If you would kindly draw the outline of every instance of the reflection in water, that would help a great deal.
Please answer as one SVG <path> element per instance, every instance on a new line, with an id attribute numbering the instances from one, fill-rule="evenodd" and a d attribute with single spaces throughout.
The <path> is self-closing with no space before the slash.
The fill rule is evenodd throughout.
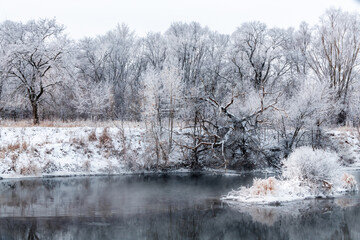
<path id="1" fill-rule="evenodd" d="M 0 239 L 303 239 L 360 239 L 360 198 L 358 194 L 333 199 L 311 200 L 285 204 L 281 206 L 243 205 L 219 201 L 220 196 L 237 187 L 251 184 L 254 175 L 230 176 L 200 176 L 178 175 L 176 176 L 132 176 L 44 179 L 0 182 Z"/>

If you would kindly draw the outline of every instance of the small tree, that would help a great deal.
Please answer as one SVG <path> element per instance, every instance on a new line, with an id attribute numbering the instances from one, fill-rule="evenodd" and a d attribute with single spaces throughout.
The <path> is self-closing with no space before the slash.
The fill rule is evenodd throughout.
<path id="1" fill-rule="evenodd" d="M 147 133 L 151 141 L 150 145 L 155 147 L 155 151 L 157 160 L 157 164 L 162 157 L 166 162 L 172 149 L 174 128 L 174 122 L 178 108 L 179 99 L 183 88 L 178 72 L 172 68 L 167 68 L 162 70 L 148 70 L 143 77 L 143 110 L 142 114 L 147 128 Z M 168 126 L 164 120 L 166 116 L 168 119 Z"/>
<path id="2" fill-rule="evenodd" d="M 143 79 L 143 117 L 146 124 L 146 132 L 148 144 L 148 149 L 150 154 L 155 152 L 156 158 L 156 166 L 159 167 L 159 163 L 161 159 L 166 159 L 166 152 L 163 145 L 161 143 L 163 132 L 162 124 L 161 107 L 161 91 L 162 87 L 160 78 L 159 73 L 153 70 L 150 70 L 144 74 Z"/>

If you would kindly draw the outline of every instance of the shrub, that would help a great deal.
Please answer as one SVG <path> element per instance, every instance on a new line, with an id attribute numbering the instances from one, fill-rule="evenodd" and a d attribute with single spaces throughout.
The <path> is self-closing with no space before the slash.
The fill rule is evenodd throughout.
<path id="1" fill-rule="evenodd" d="M 20 144 L 21 143 L 17 142 L 13 144 L 9 144 L 7 147 L 8 151 L 13 152 L 20 149 Z"/>
<path id="2" fill-rule="evenodd" d="M 26 141 L 23 141 L 21 145 L 22 149 L 22 151 L 26 151 L 28 149 L 28 145 Z"/>
<path id="3" fill-rule="evenodd" d="M 59 170 L 59 169 L 52 161 L 48 161 L 42 168 L 42 172 L 45 173 L 51 173 Z"/>
<path id="4" fill-rule="evenodd" d="M 89 134 L 88 139 L 91 143 L 92 142 L 97 141 L 97 138 L 95 130 L 94 130 Z"/>
<path id="5" fill-rule="evenodd" d="M 73 144 L 77 145 L 76 148 L 78 149 L 82 148 L 86 146 L 85 142 L 83 138 L 73 138 L 72 141 Z"/>
<path id="6" fill-rule="evenodd" d="M 229 200 L 234 200 L 248 202 L 254 201 L 257 202 L 264 202 L 287 201 L 303 199 L 308 197 L 325 196 L 350 191 L 357 191 L 357 184 L 354 176 L 346 173 L 342 173 L 340 166 L 339 159 L 336 153 L 320 150 L 314 150 L 309 147 L 302 147 L 295 150 L 288 158 L 283 160 L 283 171 L 281 180 L 277 180 L 272 177 L 265 179 L 254 179 L 253 186 L 249 188 L 243 187 L 236 191 L 232 191 L 222 199 Z"/>
<path id="7" fill-rule="evenodd" d="M 84 170 L 84 171 L 89 172 L 91 168 L 91 164 L 89 160 L 85 160 L 87 161 L 84 161 L 82 167 Z"/>
<path id="8" fill-rule="evenodd" d="M 292 179 L 314 183 L 317 183 L 325 181 L 329 181 L 331 182 L 335 179 L 340 178 L 341 173 L 340 168 L 339 158 L 337 154 L 333 152 L 330 152 L 318 149 L 314 150 L 310 147 L 300 147 L 293 152 L 288 158 L 284 159 L 283 164 L 283 177 L 288 179 Z"/>
<path id="9" fill-rule="evenodd" d="M 104 128 L 103 132 L 99 138 L 100 147 L 104 147 L 109 148 L 112 146 L 112 140 L 108 132 L 107 128 Z"/>
<path id="10" fill-rule="evenodd" d="M 15 172 L 16 172 L 17 162 L 19 156 L 17 155 L 19 154 L 12 154 L 11 157 L 11 169 Z"/>
<path id="11" fill-rule="evenodd" d="M 34 164 L 31 160 L 27 166 L 25 166 L 21 167 L 20 170 L 20 174 L 23 175 L 38 175 L 40 172 L 40 170 L 36 164 Z"/>
<path id="12" fill-rule="evenodd" d="M 354 177 L 355 176 L 349 175 L 351 174 L 344 173 L 341 179 L 342 183 L 342 186 L 345 190 L 350 191 L 356 191 L 357 189 L 357 183 Z"/>

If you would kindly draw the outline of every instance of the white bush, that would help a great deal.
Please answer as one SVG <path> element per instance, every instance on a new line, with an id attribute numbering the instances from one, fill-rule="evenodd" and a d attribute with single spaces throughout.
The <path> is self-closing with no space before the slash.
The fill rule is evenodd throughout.
<path id="1" fill-rule="evenodd" d="M 253 186 L 249 188 L 243 187 L 235 191 L 231 191 L 227 196 L 223 197 L 224 200 L 232 200 L 244 202 L 266 202 L 291 201 L 319 196 L 326 196 L 351 191 L 357 191 L 357 184 L 354 176 L 342 172 L 338 157 L 336 153 L 320 150 L 314 150 L 309 147 L 302 147 L 295 150 L 288 158 L 283 160 L 283 169 L 282 179 L 278 180 L 272 177 L 265 179 L 254 179 Z"/>
<path id="2" fill-rule="evenodd" d="M 314 150 L 310 147 L 300 147 L 293 152 L 288 158 L 283 160 L 283 177 L 288 179 L 299 180 L 304 182 L 315 183 L 326 181 L 329 182 L 333 182 L 341 176 L 340 168 L 341 168 L 338 155 L 334 152 L 330 152 L 318 149 Z"/>

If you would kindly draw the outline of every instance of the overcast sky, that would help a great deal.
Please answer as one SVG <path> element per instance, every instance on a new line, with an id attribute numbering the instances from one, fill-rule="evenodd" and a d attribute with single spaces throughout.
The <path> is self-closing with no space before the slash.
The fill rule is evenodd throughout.
<path id="1" fill-rule="evenodd" d="M 52 1 L 48 0 L 3 0 L 0 4 L 0 21 L 9 20 L 26 22 L 31 19 L 56 17 L 57 21 L 66 26 L 66 32 L 73 38 L 77 39 L 87 36 L 95 36 L 99 34 L 103 34 L 112 29 L 119 23 L 125 23 L 140 36 L 144 36 L 148 31 L 164 32 L 172 22 L 179 21 L 188 22 L 195 21 L 221 33 L 231 33 L 244 22 L 257 20 L 265 23 L 269 26 L 286 27 L 297 27 L 302 20 L 314 25 L 321 14 L 331 7 L 338 7 L 351 12 L 360 10 L 360 2 L 355 0 L 303 0 L 299 1 L 285 0 L 189 0 L 65 0 Z"/>

